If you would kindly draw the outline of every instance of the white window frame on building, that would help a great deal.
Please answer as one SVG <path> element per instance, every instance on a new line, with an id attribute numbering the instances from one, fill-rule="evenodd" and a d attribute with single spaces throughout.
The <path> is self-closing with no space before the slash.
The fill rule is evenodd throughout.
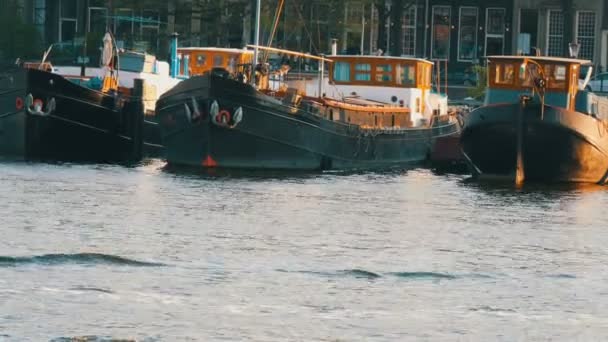
<path id="1" fill-rule="evenodd" d="M 580 44 L 578 58 L 593 60 L 595 52 L 596 31 L 597 23 L 597 14 L 593 11 L 588 11 L 582 10 L 576 12 L 575 35 L 575 40 Z M 593 22 L 581 22 L 581 15 L 591 15 Z M 592 25 L 590 28 L 590 32 L 583 32 L 583 35 L 581 35 L 581 25 Z M 583 29 L 589 29 L 589 27 Z"/>
<path id="2" fill-rule="evenodd" d="M 417 6 L 414 4 L 404 11 L 402 18 L 402 30 L 403 34 L 402 41 L 402 46 L 403 56 L 412 57 L 416 56 L 416 30 L 417 10 Z"/>
<path id="3" fill-rule="evenodd" d="M 77 34 L 78 32 L 78 20 L 77 15 L 76 13 L 76 17 L 72 18 L 68 17 L 63 17 L 63 10 L 62 6 L 66 3 L 63 2 L 66 0 L 59 0 L 59 6 L 58 37 L 58 42 L 63 42 L 62 36 L 63 34 L 63 26 L 64 22 L 67 22 L 74 23 L 75 28 L 74 33 Z M 78 5 L 77 1 L 73 0 L 68 0 L 71 1 L 75 6 L 79 6 Z M 76 11 L 77 13 L 77 8 Z"/>
<path id="4" fill-rule="evenodd" d="M 156 19 L 157 23 L 155 24 L 147 24 L 143 22 L 141 23 L 140 28 L 140 34 L 144 35 L 143 34 L 144 29 L 151 29 L 156 30 L 157 34 L 159 32 L 160 24 L 157 22 L 160 22 L 160 11 L 156 9 L 150 9 L 142 11 L 142 19 L 147 19 L 147 17 L 143 15 L 145 11 L 154 12 L 156 13 L 155 21 Z"/>
<path id="5" fill-rule="evenodd" d="M 108 9 L 103 7 L 89 7 L 87 11 L 87 32 L 91 32 L 91 22 L 92 12 L 93 12 L 97 11 L 105 13 L 102 15 L 105 17 L 107 17 L 108 13 Z"/>
<path id="6" fill-rule="evenodd" d="M 146 11 L 155 13 L 155 20 L 158 22 L 155 24 L 147 24 L 143 22 L 141 22 L 140 29 L 140 36 L 143 42 L 144 41 L 144 31 L 155 31 L 156 35 L 156 46 L 150 46 L 150 48 L 155 48 L 153 49 L 158 50 L 159 46 L 158 34 L 160 29 L 160 11 L 157 9 L 146 9 L 141 12 L 141 17 L 142 19 L 146 19 L 149 17 L 144 15 Z"/>
<path id="7" fill-rule="evenodd" d="M 477 57 L 478 38 L 477 35 L 477 28 L 479 24 L 479 11 L 477 7 L 469 6 L 461 6 L 459 9 L 459 20 L 458 33 L 457 56 L 457 60 L 460 62 L 473 62 Z M 463 34 L 462 27 L 463 29 L 462 20 L 462 15 L 463 9 L 468 10 L 472 9 L 475 10 L 475 23 L 472 27 L 472 33 L 474 38 L 473 49 L 473 55 L 469 58 L 461 58 L 461 48 L 462 32 Z"/>
<path id="8" fill-rule="evenodd" d="M 507 18 L 506 17 L 506 9 L 502 7 L 487 7 L 486 10 L 486 16 L 485 21 L 486 23 L 485 28 L 484 51 L 484 55 L 488 55 L 487 49 L 488 45 L 488 38 L 498 38 L 502 40 L 500 55 L 504 54 L 505 38 L 505 27 Z M 489 33 L 489 29 L 490 11 L 502 11 L 503 15 L 503 27 L 500 33 Z"/>
<path id="9" fill-rule="evenodd" d="M 564 44 L 563 40 L 564 32 L 564 19 L 563 12 L 559 9 L 549 9 L 547 12 L 547 17 L 546 30 L 547 34 L 546 43 L 545 54 L 548 56 L 564 56 Z M 556 22 L 551 21 L 556 19 Z"/>
<path id="10" fill-rule="evenodd" d="M 118 8 L 114 10 L 114 14 L 116 18 L 114 20 L 114 32 L 115 36 L 117 34 L 116 32 L 121 21 L 118 17 L 120 17 L 127 16 L 132 18 L 134 14 L 134 13 L 133 9 L 127 8 Z M 129 33 L 132 34 L 134 33 L 134 22 L 135 21 L 131 20 L 130 21 L 131 28 Z"/>
<path id="11" fill-rule="evenodd" d="M 431 59 L 436 60 L 449 60 L 450 56 L 451 40 L 451 6 L 447 5 L 432 5 L 431 18 Z M 436 36 L 435 29 L 435 9 L 444 9 L 448 8 L 448 22 L 447 27 L 448 25 L 447 44 L 447 50 L 444 56 L 434 56 L 435 34 Z"/>

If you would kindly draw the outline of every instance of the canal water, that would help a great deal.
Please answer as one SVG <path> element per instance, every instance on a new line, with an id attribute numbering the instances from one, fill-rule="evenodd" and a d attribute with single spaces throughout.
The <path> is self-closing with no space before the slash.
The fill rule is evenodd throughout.
<path id="1" fill-rule="evenodd" d="M 254 174 L 232 173 L 201 174 L 164 169 L 161 161 L 149 161 L 138 167 L 0 162 L 1 225 L 0 254 L 0 341 L 87 341 L 108 341 L 115 339 L 146 341 L 511 341 L 527 340 L 580 341 L 601 340 L 608 336 L 608 190 L 595 186 L 528 186 L 518 190 L 508 185 L 478 184 L 461 175 L 442 175 L 423 168 L 376 173 Z"/>

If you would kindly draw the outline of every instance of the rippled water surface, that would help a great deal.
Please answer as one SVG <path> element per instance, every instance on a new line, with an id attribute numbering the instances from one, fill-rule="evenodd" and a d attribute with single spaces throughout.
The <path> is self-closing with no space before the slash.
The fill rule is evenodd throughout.
<path id="1" fill-rule="evenodd" d="M 135 168 L 92 165 L 59 165 L 0 162 L 1 225 L 0 254 L 0 341 L 69 341 L 78 336 L 84 341 L 108 341 L 113 338 L 143 341 L 422 341 L 602 340 L 608 335 L 608 189 L 600 187 L 532 186 L 517 190 L 507 185 L 474 184 L 464 176 L 435 174 L 426 169 L 354 174 L 199 174 L 163 170 L 161 162 L 153 161 Z"/>

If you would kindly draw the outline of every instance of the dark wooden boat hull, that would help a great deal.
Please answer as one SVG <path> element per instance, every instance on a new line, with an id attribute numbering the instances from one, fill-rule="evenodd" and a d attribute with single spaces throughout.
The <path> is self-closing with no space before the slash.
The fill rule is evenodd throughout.
<path id="1" fill-rule="evenodd" d="M 600 120 L 589 115 L 556 107 L 546 106 L 542 114 L 540 104 L 529 104 L 523 111 L 521 125 L 523 167 L 526 181 L 557 182 L 578 182 L 605 183 L 608 170 L 608 122 Z M 519 104 L 505 104 L 481 107 L 471 112 L 466 118 L 461 138 L 463 151 L 474 175 L 480 177 L 514 179 L 517 160 L 517 131 Z"/>
<path id="2" fill-rule="evenodd" d="M 149 158 L 164 158 L 164 147 L 162 144 L 161 132 L 157 117 L 156 115 L 147 115 L 144 117 L 143 128 L 143 153 L 144 157 Z"/>
<path id="3" fill-rule="evenodd" d="M 448 122 L 429 128 L 378 131 L 362 130 L 357 126 L 324 119 L 303 109 L 289 106 L 259 92 L 247 84 L 213 75 L 206 75 L 185 80 L 160 98 L 156 106 L 158 113 L 167 161 L 174 165 L 236 168 L 289 169 L 308 170 L 385 168 L 422 162 L 427 159 L 434 140 L 440 136 L 458 134 L 459 130 L 457 123 Z M 243 112 L 242 121 L 232 127 L 222 127 L 212 122 L 208 111 L 213 102 L 217 100 L 220 109 L 235 113 L 239 107 Z M 186 112 L 194 107 L 193 100 L 200 109 L 200 117 L 192 120 Z"/>
<path id="4" fill-rule="evenodd" d="M 13 83 L 13 91 L 5 93 L 0 108 L 11 115 L 0 117 L 0 131 L 4 132 L 0 137 L 1 143 L 4 147 L 0 152 L 9 157 L 30 160 L 54 160 L 61 161 L 117 163 L 138 161 L 142 158 L 143 114 L 140 98 L 122 98 L 95 91 L 78 85 L 58 75 L 36 69 L 21 69 L 10 73 L 11 77 L 20 81 Z M 12 112 L 17 101 L 24 101 L 30 93 L 34 99 L 41 99 L 44 104 L 43 109 L 47 110 L 52 98 L 56 107 L 47 115 L 34 114 L 26 108 Z"/>
<path id="5" fill-rule="evenodd" d="M 24 70 L 16 68 L 13 70 L 7 71 L 0 75 L 0 156 L 12 158 L 23 158 L 26 154 L 26 136 L 25 132 L 26 122 L 26 112 L 24 108 L 20 108 L 17 98 L 24 99 L 26 92 L 26 74 Z"/>

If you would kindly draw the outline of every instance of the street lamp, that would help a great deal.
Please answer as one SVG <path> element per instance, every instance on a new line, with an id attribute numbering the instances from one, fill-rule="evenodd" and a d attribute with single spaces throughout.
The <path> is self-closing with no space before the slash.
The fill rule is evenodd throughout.
<path id="1" fill-rule="evenodd" d="M 577 42 L 572 42 L 570 43 L 569 44 L 569 53 L 571 58 L 578 58 L 579 51 L 580 47 L 580 44 Z"/>

